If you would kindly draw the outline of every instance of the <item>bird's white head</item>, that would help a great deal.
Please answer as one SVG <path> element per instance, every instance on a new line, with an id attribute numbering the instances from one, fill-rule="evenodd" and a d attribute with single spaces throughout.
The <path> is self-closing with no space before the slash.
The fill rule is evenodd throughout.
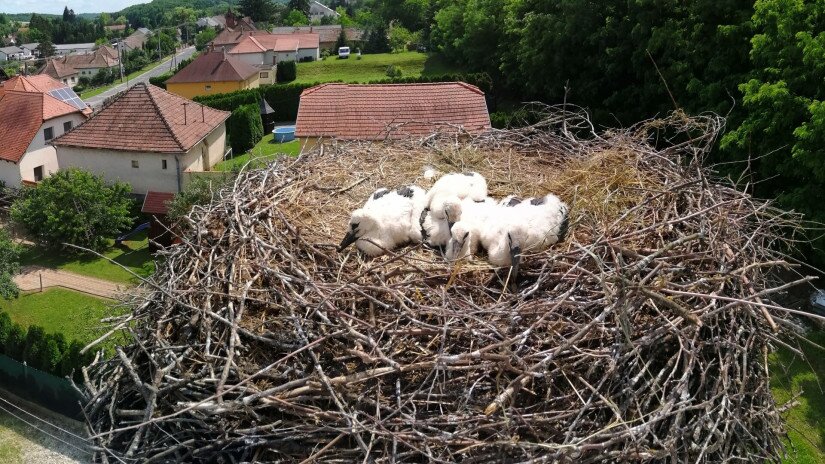
<path id="1" fill-rule="evenodd" d="M 352 212 L 348 230 L 339 247 L 338 250 L 342 251 L 350 245 L 362 238 L 374 238 L 378 229 L 378 225 L 374 217 L 367 211 L 363 209 L 358 209 Z"/>
<path id="2" fill-rule="evenodd" d="M 451 231 L 451 237 L 447 245 L 445 254 L 447 259 L 452 261 L 453 260 L 461 259 L 468 256 L 469 252 L 471 236 L 471 231 L 468 223 L 460 221 L 453 224 Z"/>

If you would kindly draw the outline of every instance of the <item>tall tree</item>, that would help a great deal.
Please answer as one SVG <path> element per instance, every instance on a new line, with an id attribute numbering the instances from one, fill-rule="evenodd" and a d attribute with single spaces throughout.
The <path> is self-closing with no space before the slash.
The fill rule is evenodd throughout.
<path id="1" fill-rule="evenodd" d="M 296 10 L 301 11 L 304 15 L 309 16 L 310 14 L 310 0 L 289 0 L 287 4 L 288 10 Z"/>
<path id="2" fill-rule="evenodd" d="M 51 57 L 55 55 L 55 48 L 51 41 L 46 39 L 40 42 L 37 48 L 38 53 L 41 58 L 47 58 Z"/>
<path id="3" fill-rule="evenodd" d="M 244 16 L 248 16 L 255 22 L 270 22 L 275 12 L 275 7 L 271 0 L 239 0 L 239 6 L 240 10 Z"/>

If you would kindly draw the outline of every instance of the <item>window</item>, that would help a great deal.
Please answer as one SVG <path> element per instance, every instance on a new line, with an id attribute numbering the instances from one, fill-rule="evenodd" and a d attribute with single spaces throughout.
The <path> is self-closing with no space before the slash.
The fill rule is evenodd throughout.
<path id="1" fill-rule="evenodd" d="M 54 132 L 53 127 L 46 127 L 44 130 L 44 137 L 45 141 L 48 141 L 54 138 Z"/>
<path id="2" fill-rule="evenodd" d="M 137 160 L 132 160 L 131 163 L 132 168 L 139 168 L 139 161 Z"/>
<path id="3" fill-rule="evenodd" d="M 167 168 L 167 160 L 163 159 L 165 160 L 162 160 L 162 169 L 166 170 Z"/>
<path id="4" fill-rule="evenodd" d="M 211 90 L 212 86 L 210 85 L 206 85 L 205 88 L 206 91 Z"/>
<path id="5" fill-rule="evenodd" d="M 43 178 L 43 165 L 34 168 L 34 181 L 37 182 L 41 181 Z"/>
<path id="6" fill-rule="evenodd" d="M 66 121 L 68 122 L 64 122 L 63 127 L 64 133 L 70 131 L 73 127 L 73 122 L 71 121 Z"/>
<path id="7" fill-rule="evenodd" d="M 261 72 L 260 74 L 260 78 L 264 79 L 268 78 L 268 72 Z"/>

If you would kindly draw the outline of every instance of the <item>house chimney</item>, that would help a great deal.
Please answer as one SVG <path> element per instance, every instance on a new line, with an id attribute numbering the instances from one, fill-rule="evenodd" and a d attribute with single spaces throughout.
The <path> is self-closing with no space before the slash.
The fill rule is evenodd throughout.
<path id="1" fill-rule="evenodd" d="M 226 61 L 227 57 L 226 45 L 223 48 L 222 46 L 223 56 L 223 61 Z"/>
<path id="2" fill-rule="evenodd" d="M 184 102 L 183 104 L 184 116 L 184 125 L 187 125 L 187 107 L 188 103 Z"/>

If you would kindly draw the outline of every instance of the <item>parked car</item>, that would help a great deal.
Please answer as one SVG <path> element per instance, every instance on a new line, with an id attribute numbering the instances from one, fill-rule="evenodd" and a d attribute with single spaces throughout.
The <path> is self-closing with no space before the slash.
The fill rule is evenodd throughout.
<path id="1" fill-rule="evenodd" d="M 345 59 L 349 58 L 350 52 L 350 47 L 339 47 L 338 51 L 338 55 L 340 59 Z"/>

